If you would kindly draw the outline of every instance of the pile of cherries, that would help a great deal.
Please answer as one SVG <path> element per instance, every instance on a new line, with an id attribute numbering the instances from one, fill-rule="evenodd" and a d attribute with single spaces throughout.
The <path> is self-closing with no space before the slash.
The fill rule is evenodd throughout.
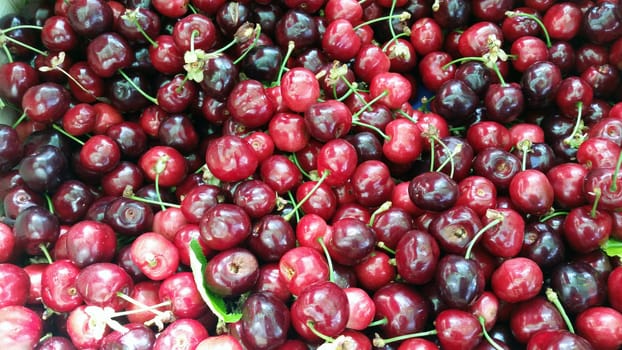
<path id="1" fill-rule="evenodd" d="M 0 131 L 0 349 L 258 349 L 262 350 L 343 349 L 618 349 L 622 348 L 622 102 L 622 6 L 616 0 L 255 0 L 46 0 L 33 12 L 0 17 L 0 50 L 7 60 L 0 68 L 1 113 L 15 116 Z"/>

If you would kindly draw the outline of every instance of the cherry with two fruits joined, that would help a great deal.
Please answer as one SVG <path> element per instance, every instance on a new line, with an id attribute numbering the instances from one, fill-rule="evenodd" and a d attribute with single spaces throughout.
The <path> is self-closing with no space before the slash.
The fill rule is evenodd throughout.
<path id="1" fill-rule="evenodd" d="M 0 343 L 8 349 L 439 349 L 619 349 L 622 345 L 622 175 L 622 80 L 622 9 L 616 0 L 587 1 L 346 0 L 280 1 L 170 0 L 48 0 L 31 13 L 0 16 L 0 48 L 7 61 L 0 66 L 0 114 L 9 111 L 18 116 L 0 125 Z"/>

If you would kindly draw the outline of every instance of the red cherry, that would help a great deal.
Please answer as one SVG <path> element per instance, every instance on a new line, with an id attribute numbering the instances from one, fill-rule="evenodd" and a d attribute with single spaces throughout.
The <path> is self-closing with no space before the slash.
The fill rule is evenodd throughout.
<path id="1" fill-rule="evenodd" d="M 537 295 L 541 290 L 543 283 L 543 273 L 539 266 L 532 260 L 521 257 L 506 260 L 494 271 L 491 277 L 491 286 L 493 291 L 501 300 L 512 303 L 528 300 Z"/>

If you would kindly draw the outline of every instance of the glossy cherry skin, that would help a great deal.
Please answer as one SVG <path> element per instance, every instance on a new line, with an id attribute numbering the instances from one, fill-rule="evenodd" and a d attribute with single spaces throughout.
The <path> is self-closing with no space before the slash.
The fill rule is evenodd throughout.
<path id="1" fill-rule="evenodd" d="M 572 209 L 564 221 L 563 228 L 564 237 L 566 241 L 572 249 L 579 252 L 586 253 L 596 250 L 607 241 L 611 232 L 612 224 L 612 218 L 610 214 L 604 211 L 598 210 L 594 211 L 592 216 L 592 210 L 591 206 L 580 206 Z"/>
<path id="2" fill-rule="evenodd" d="M 248 291 L 253 288 L 259 276 L 259 264 L 255 256 L 249 250 L 242 248 L 232 248 L 221 252 L 214 256 L 209 262 L 205 270 L 205 280 L 208 287 L 214 292 L 223 296 L 236 296 Z"/>
<path id="3" fill-rule="evenodd" d="M 47 306 L 58 312 L 69 312 L 83 303 L 83 298 L 78 292 L 76 282 L 80 270 L 75 264 L 68 260 L 58 260 L 47 266 L 43 272 L 41 278 L 41 301 Z"/>
<path id="4" fill-rule="evenodd" d="M 0 345 L 7 348 L 24 349 L 34 349 L 38 343 L 43 334 L 44 326 L 42 319 L 37 313 L 29 308 L 21 306 L 6 306 L 0 309 L 0 340 Z"/>
<path id="5" fill-rule="evenodd" d="M 533 335 L 539 331 L 544 330 L 558 330 L 565 329 L 565 324 L 562 317 L 553 304 L 548 301 L 543 297 L 537 297 L 518 304 L 512 311 L 510 318 L 510 327 L 514 336 L 519 343 L 526 344 Z"/>
<path id="6" fill-rule="evenodd" d="M 587 340 L 566 330 L 543 330 L 533 335 L 527 344 L 526 349 L 531 350 L 559 349 L 570 348 L 580 350 L 587 350 L 594 349 Z"/>
<path id="7" fill-rule="evenodd" d="M 584 311 L 577 316 L 576 321 L 577 333 L 589 341 L 595 348 L 602 349 L 618 349 L 622 343 L 622 335 L 619 328 L 611 328 L 606 325 L 616 324 L 622 321 L 622 314 L 618 311 L 609 307 L 592 307 Z"/>
<path id="8" fill-rule="evenodd" d="M 24 269 L 16 265 L 9 263 L 0 264 L 0 279 L 5 286 L 0 294 L 0 307 L 13 306 L 21 306 L 25 305 L 29 295 L 30 285 L 31 284 L 29 276 Z"/>
<path id="9" fill-rule="evenodd" d="M 437 316 L 435 322 L 435 328 L 438 332 L 437 336 L 442 347 L 456 349 L 471 349 L 481 341 L 480 335 L 481 327 L 476 317 L 470 313 L 466 311 L 452 309 L 448 309 L 440 312 Z"/>
<path id="10" fill-rule="evenodd" d="M 421 135 L 421 131 L 417 125 L 403 118 L 398 118 L 386 124 L 385 133 L 391 138 L 383 143 L 382 151 L 385 157 L 392 162 L 399 164 L 408 164 L 416 160 L 422 154 L 424 142 Z"/>
<path id="11" fill-rule="evenodd" d="M 520 171 L 521 165 L 521 160 L 511 153 L 498 148 L 494 148 L 490 147 L 483 150 L 477 154 L 473 161 L 473 167 L 475 175 L 483 176 L 490 180 L 498 189 L 507 189 L 514 175 Z"/>
<path id="12" fill-rule="evenodd" d="M 187 170 L 186 161 L 179 151 L 169 146 L 155 146 L 146 151 L 139 159 L 138 164 L 145 174 L 150 180 L 155 181 L 157 174 L 158 178 L 158 182 L 160 186 L 173 186 L 179 184 L 184 179 Z"/>
<path id="13" fill-rule="evenodd" d="M 349 131 L 352 125 L 352 114 L 348 107 L 342 102 L 335 100 L 328 100 L 323 102 L 317 102 L 311 105 L 304 113 L 305 124 L 310 135 L 320 141 L 326 141 L 346 135 Z"/>
<path id="14" fill-rule="evenodd" d="M 345 62 L 355 57 L 361 46 L 361 39 L 356 34 L 351 23 L 345 19 L 339 19 L 330 22 L 322 39 L 322 47 L 329 57 Z"/>
<path id="15" fill-rule="evenodd" d="M 239 181 L 248 177 L 255 172 L 258 165 L 258 159 L 250 146 L 239 137 L 231 135 L 232 136 L 223 136 L 211 142 L 206 153 L 206 163 L 211 172 L 218 178 L 224 181 L 231 182 Z"/>
<path id="16" fill-rule="evenodd" d="M 471 259 L 466 259 L 460 255 L 449 254 L 441 258 L 438 263 L 435 277 L 440 299 L 449 307 L 464 309 L 476 300 L 480 296 L 484 289 L 485 281 L 483 271 L 475 260 Z"/>
<path id="17" fill-rule="evenodd" d="M 217 250 L 224 250 L 232 248 L 242 242 L 250 235 L 251 225 L 250 217 L 241 207 L 231 204 L 221 203 L 223 204 L 217 204 L 206 211 L 199 224 L 201 235 L 205 240 L 206 245 L 212 249 Z"/>
<path id="18" fill-rule="evenodd" d="M 523 244 L 521 250 L 520 255 L 535 261 L 543 270 L 543 272 L 548 273 L 550 269 L 564 261 L 566 256 L 566 250 L 561 233 L 556 231 L 549 225 L 545 223 L 534 222 L 526 224 Z"/>
<path id="19" fill-rule="evenodd" d="M 196 319 L 206 314 L 208 309 L 200 295 L 191 272 L 176 272 L 162 281 L 158 289 L 158 298 L 160 302 L 170 301 L 169 308 L 177 319 Z"/>
<path id="20" fill-rule="evenodd" d="M 509 188 L 510 198 L 515 206 L 520 210 L 528 214 L 541 215 L 546 213 L 552 206 L 554 198 L 554 192 L 553 188 L 545 174 L 538 170 L 529 169 L 518 173 L 512 179 Z"/>
<path id="21" fill-rule="evenodd" d="M 464 254 L 469 243 L 475 235 L 482 227 L 482 223 L 478 214 L 471 208 L 461 205 L 457 205 L 452 208 L 442 212 L 431 221 L 428 230 L 438 243 L 439 246 L 444 252 L 458 254 Z"/>
<path id="22" fill-rule="evenodd" d="M 283 194 L 297 186 L 302 182 L 302 173 L 288 157 L 280 154 L 275 154 L 262 161 L 259 167 L 259 171 L 261 179 L 279 194 Z"/>
<path id="23" fill-rule="evenodd" d="M 118 34 L 114 33 L 103 33 L 94 38 L 89 44 L 87 51 L 87 61 L 90 68 L 99 76 L 105 78 L 112 77 L 118 69 L 125 68 L 130 65 L 133 58 L 133 52 L 130 46 L 125 39 Z"/>
<path id="24" fill-rule="evenodd" d="M 448 209 L 454 205 L 457 199 L 458 193 L 458 186 L 454 180 L 450 178 L 447 174 L 439 172 L 427 172 L 416 176 L 411 181 L 409 187 L 409 194 L 411 199 L 416 206 L 425 210 L 440 211 Z"/>
<path id="25" fill-rule="evenodd" d="M 162 350 L 165 349 L 174 349 L 177 344 L 184 344 L 191 348 L 194 347 L 198 348 L 198 346 L 203 340 L 208 338 L 209 334 L 204 325 L 202 325 L 199 321 L 192 319 L 185 318 L 176 320 L 167 326 L 158 336 L 154 344 L 154 349 Z"/>
<path id="26" fill-rule="evenodd" d="M 501 300 L 508 302 L 518 302 L 527 300 L 533 297 L 539 293 L 543 284 L 543 273 L 539 266 L 533 261 L 529 259 L 521 257 L 506 260 L 494 271 L 491 277 L 491 285 L 494 292 Z"/>
<path id="27" fill-rule="evenodd" d="M 174 244 L 162 235 L 154 232 L 146 232 L 139 235 L 133 242 L 131 246 L 131 258 L 134 263 L 149 279 L 158 281 L 166 279 L 175 272 L 179 264 L 179 254 L 177 249 Z"/>
<path id="28" fill-rule="evenodd" d="M 80 267 L 84 267 L 96 262 L 108 262 L 113 259 L 116 246 L 116 237 L 114 231 L 107 225 L 97 221 L 83 220 L 71 226 L 66 234 L 67 236 L 67 252 L 70 259 Z"/>
<path id="29" fill-rule="evenodd" d="M 284 302 L 278 299 L 269 293 L 254 293 L 246 300 L 242 309 L 241 332 L 241 337 L 245 345 L 250 346 L 256 349 L 272 349 L 282 344 L 286 341 L 288 332 L 290 325 L 290 312 Z"/>
<path id="30" fill-rule="evenodd" d="M 605 283 L 598 275 L 596 270 L 585 262 L 570 262 L 559 266 L 554 270 L 551 276 L 551 286 L 557 293 L 567 312 L 574 314 L 580 313 L 592 306 L 602 305 L 606 298 L 604 289 Z"/>
<path id="31" fill-rule="evenodd" d="M 391 283 L 379 289 L 373 295 L 373 299 L 376 306 L 376 319 L 387 318 L 388 323 L 380 327 L 383 337 L 392 337 L 422 331 L 426 325 L 429 314 L 429 308 L 424 298 L 420 293 L 404 284 L 398 283 Z M 410 312 L 406 310 L 414 310 L 414 312 Z"/>
<path id="32" fill-rule="evenodd" d="M 300 246 L 292 249 L 284 254 L 279 261 L 279 266 L 280 274 L 284 279 L 290 292 L 294 295 L 299 295 L 307 287 L 319 282 L 328 280 L 328 265 L 319 251 L 309 247 Z"/>
<path id="33" fill-rule="evenodd" d="M 380 205 L 391 198 L 390 196 L 396 184 L 391 177 L 389 168 L 383 162 L 376 160 L 367 160 L 358 165 L 352 174 L 351 179 L 354 195 L 358 203 L 368 207 L 372 207 Z"/>
<path id="34" fill-rule="evenodd" d="M 458 183 L 458 197 L 455 204 L 457 206 L 467 206 L 475 211 L 480 216 L 484 215 L 488 209 L 496 208 L 497 204 L 496 202 L 497 192 L 496 188 L 492 182 L 486 178 L 481 176 L 473 175 L 465 178 Z"/>
<path id="35" fill-rule="evenodd" d="M 82 269 L 77 276 L 75 284 L 78 292 L 87 305 L 93 305 L 101 307 L 110 307 L 117 311 L 124 309 L 128 302 L 118 297 L 117 293 L 130 294 L 134 284 L 129 274 L 118 265 L 110 263 L 94 263 Z"/>
<path id="36" fill-rule="evenodd" d="M 309 329 L 309 322 L 318 331 L 328 336 L 335 337 L 344 331 L 349 317 L 348 299 L 344 291 L 335 284 L 326 280 L 305 288 L 291 306 L 291 318 L 293 327 L 299 335 L 308 341 L 316 342 L 320 339 Z"/>
<path id="37" fill-rule="evenodd" d="M 357 219 L 351 218 L 343 218 L 332 223 L 332 231 L 329 239 L 326 243 L 328 251 L 331 256 L 333 261 L 345 266 L 355 265 L 363 261 L 370 255 L 374 248 L 376 240 L 373 230 L 363 222 Z"/>
<path id="38" fill-rule="evenodd" d="M 357 166 L 358 160 L 355 148 L 350 143 L 343 139 L 334 139 L 325 143 L 320 150 L 317 157 L 317 170 L 319 174 L 323 174 L 328 171 L 328 175 L 324 181 L 327 185 L 334 186 L 343 185 L 351 177 Z"/>
<path id="39" fill-rule="evenodd" d="M 67 17 L 72 28 L 78 35 L 92 38 L 111 29 L 113 21 L 113 15 L 111 7 L 105 1 L 97 0 L 80 0 L 71 3 L 67 9 Z"/>
<path id="40" fill-rule="evenodd" d="M 436 271 L 437 264 L 440 256 L 440 250 L 438 245 L 433 236 L 424 231 L 416 230 L 410 230 L 403 235 L 397 245 L 395 257 L 398 274 L 403 278 L 405 282 L 415 284 L 424 284 L 432 280 Z"/>

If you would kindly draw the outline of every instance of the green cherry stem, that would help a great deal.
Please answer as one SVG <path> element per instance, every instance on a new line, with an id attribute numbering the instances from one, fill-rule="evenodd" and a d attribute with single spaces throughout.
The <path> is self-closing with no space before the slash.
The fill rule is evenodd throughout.
<path id="1" fill-rule="evenodd" d="M 60 126 L 56 124 L 52 124 L 52 128 L 56 130 L 62 134 L 69 138 L 80 145 L 83 146 L 85 142 L 76 137 L 75 136 L 70 134 L 66 131 Z"/>
<path id="2" fill-rule="evenodd" d="M 287 63 L 293 52 L 295 48 L 295 44 L 294 41 L 289 41 L 288 44 L 286 53 L 281 64 L 277 78 L 275 82 L 274 81 L 274 85 L 280 85 L 281 80 L 284 73 L 287 68 Z"/>
<path id="3" fill-rule="evenodd" d="M 41 242 L 38 246 L 39 248 L 43 254 L 48 264 L 54 263 L 53 262 L 53 260 L 46 245 L 42 243 Z"/>
<path id="4" fill-rule="evenodd" d="M 586 136 L 583 134 L 581 134 L 581 130 L 585 127 L 582 118 L 583 102 L 579 101 L 576 105 L 578 109 L 577 118 L 573 129 L 570 135 L 562 141 L 573 148 L 578 148 L 583 141 L 584 141 Z"/>
<path id="5" fill-rule="evenodd" d="M 597 208 L 602 195 L 602 192 L 600 188 L 596 188 L 594 191 L 594 196 L 595 196 L 590 213 L 590 216 L 593 220 L 596 216 L 597 212 Z"/>
<path id="6" fill-rule="evenodd" d="M 237 58 L 232 62 L 236 65 L 244 59 L 248 54 L 256 45 L 259 39 L 261 32 L 261 26 L 258 24 L 256 24 L 255 31 L 254 29 L 255 35 L 253 41 L 238 58 Z M 238 41 L 236 38 L 233 42 L 237 43 Z"/>
<path id="7" fill-rule="evenodd" d="M 389 210 L 392 206 L 392 202 L 390 201 L 386 201 L 377 208 L 371 215 L 368 224 L 369 227 L 372 227 L 378 215 Z"/>
<path id="8" fill-rule="evenodd" d="M 142 89 L 137 85 L 135 83 L 122 69 L 118 69 L 118 73 L 134 88 L 144 97 L 152 103 L 156 105 L 158 105 L 159 104 L 156 98 L 153 97 L 148 94 Z"/>
<path id="9" fill-rule="evenodd" d="M 289 198 L 291 202 L 291 203 L 295 203 L 295 199 L 293 193 L 290 191 L 287 192 Z M 299 210 L 294 210 L 295 215 L 297 223 L 298 222 L 300 221 L 300 215 Z"/>
<path id="10" fill-rule="evenodd" d="M 561 315 L 569 331 L 574 334 L 575 332 L 573 325 L 560 300 L 556 292 L 552 288 L 547 288 L 545 292 L 546 297 L 548 301 L 552 303 L 557 309 Z"/>
<path id="11" fill-rule="evenodd" d="M 304 176 L 307 178 L 311 179 L 315 179 L 314 178 L 310 173 L 303 169 L 299 162 L 299 161 L 295 153 L 292 153 L 289 158 L 299 170 L 302 174 Z"/>
<path id="12" fill-rule="evenodd" d="M 410 13 L 405 11 L 405 12 L 398 14 L 399 15 L 392 14 L 388 16 L 384 16 L 372 19 L 366 22 L 361 23 L 354 27 L 353 26 L 354 31 L 355 31 L 367 25 L 387 20 L 389 21 L 396 18 L 400 20 L 401 21 L 407 21 L 411 17 Z M 394 31 L 392 29 L 392 34 L 394 38 L 395 36 Z M 393 4 L 395 4 L 395 0 L 393 2 Z M 392 28 L 391 24 L 389 28 Z"/>
<path id="13" fill-rule="evenodd" d="M 551 213 L 540 218 L 540 222 L 544 222 L 552 218 L 559 216 L 568 215 L 568 212 L 566 211 L 555 211 Z"/>
<path id="14" fill-rule="evenodd" d="M 329 253 L 325 242 L 324 241 L 323 237 L 319 237 L 317 240 L 322 249 L 328 264 L 329 274 L 329 281 L 334 283 L 335 281 L 335 277 L 332 260 Z"/>
<path id="15" fill-rule="evenodd" d="M 538 16 L 532 14 L 514 11 L 507 11 L 506 10 L 505 15 L 509 17 L 525 17 L 531 19 L 536 22 L 543 32 L 544 35 L 547 48 L 550 48 L 552 45 L 550 37 L 545 25 L 544 24 Z"/>
<path id="16" fill-rule="evenodd" d="M 478 318 L 478 320 L 482 328 L 482 332 L 484 337 L 486 340 L 494 349 L 499 350 L 503 350 L 503 349 L 489 334 L 485 326 L 485 321 L 484 317 L 480 315 Z"/>
<path id="17" fill-rule="evenodd" d="M 610 186 L 610 192 L 616 192 L 618 189 L 617 185 L 617 181 L 621 167 L 622 167 L 622 153 L 621 151 L 617 160 L 615 169 L 613 174 L 612 175 L 612 182 Z"/>
<path id="18" fill-rule="evenodd" d="M 486 214 L 487 217 L 494 217 L 494 219 L 485 226 L 478 231 L 471 240 L 468 245 L 465 254 L 465 259 L 470 259 L 472 255 L 472 251 L 474 247 L 476 242 L 482 237 L 485 232 L 502 222 L 503 222 L 504 218 L 502 214 L 497 211 L 489 209 Z"/>
<path id="19" fill-rule="evenodd" d="M 126 9 L 125 13 L 121 17 L 126 20 L 132 23 L 146 40 L 154 47 L 158 47 L 158 45 L 144 30 L 138 19 L 138 16 L 140 12 L 140 7 L 136 7 L 135 9 Z"/>
<path id="20" fill-rule="evenodd" d="M 335 341 L 335 339 L 326 335 L 325 335 L 318 331 L 315 327 L 315 322 L 309 319 L 306 323 L 307 327 L 311 330 L 312 333 L 322 340 L 327 343 L 331 343 Z"/>
<path id="21" fill-rule="evenodd" d="M 321 176 L 311 190 L 304 196 L 300 202 L 296 203 L 296 204 L 291 212 L 283 216 L 286 221 L 292 220 L 290 219 L 295 215 L 294 213 L 314 194 L 324 181 L 329 175 L 331 171 L 325 170 L 322 174 Z"/>
<path id="22" fill-rule="evenodd" d="M 532 152 L 532 143 L 529 139 L 525 139 L 520 141 L 517 143 L 517 148 L 523 153 L 522 155 L 522 159 L 521 170 L 525 172 L 526 168 L 527 156 L 529 152 Z"/>
<path id="23" fill-rule="evenodd" d="M 374 321 L 370 322 L 370 324 L 366 327 L 370 328 L 373 327 L 386 325 L 388 323 L 388 319 L 386 317 L 382 317 L 384 318 Z"/>
<path id="24" fill-rule="evenodd" d="M 376 244 L 376 245 L 378 248 L 383 250 L 391 254 L 391 255 L 395 255 L 396 253 L 396 251 L 392 249 L 387 246 L 386 245 L 383 241 L 378 241 Z"/>
<path id="25" fill-rule="evenodd" d="M 387 344 L 400 341 L 407 340 L 407 339 L 424 337 L 436 335 L 438 330 L 435 329 L 431 330 L 417 333 L 407 334 L 385 339 L 381 338 L 378 334 L 375 334 L 373 341 L 373 346 L 378 347 L 383 347 Z"/>
<path id="26" fill-rule="evenodd" d="M 12 125 L 13 130 L 14 129 L 22 122 L 27 118 L 27 114 L 24 112 L 23 112 Z"/>

